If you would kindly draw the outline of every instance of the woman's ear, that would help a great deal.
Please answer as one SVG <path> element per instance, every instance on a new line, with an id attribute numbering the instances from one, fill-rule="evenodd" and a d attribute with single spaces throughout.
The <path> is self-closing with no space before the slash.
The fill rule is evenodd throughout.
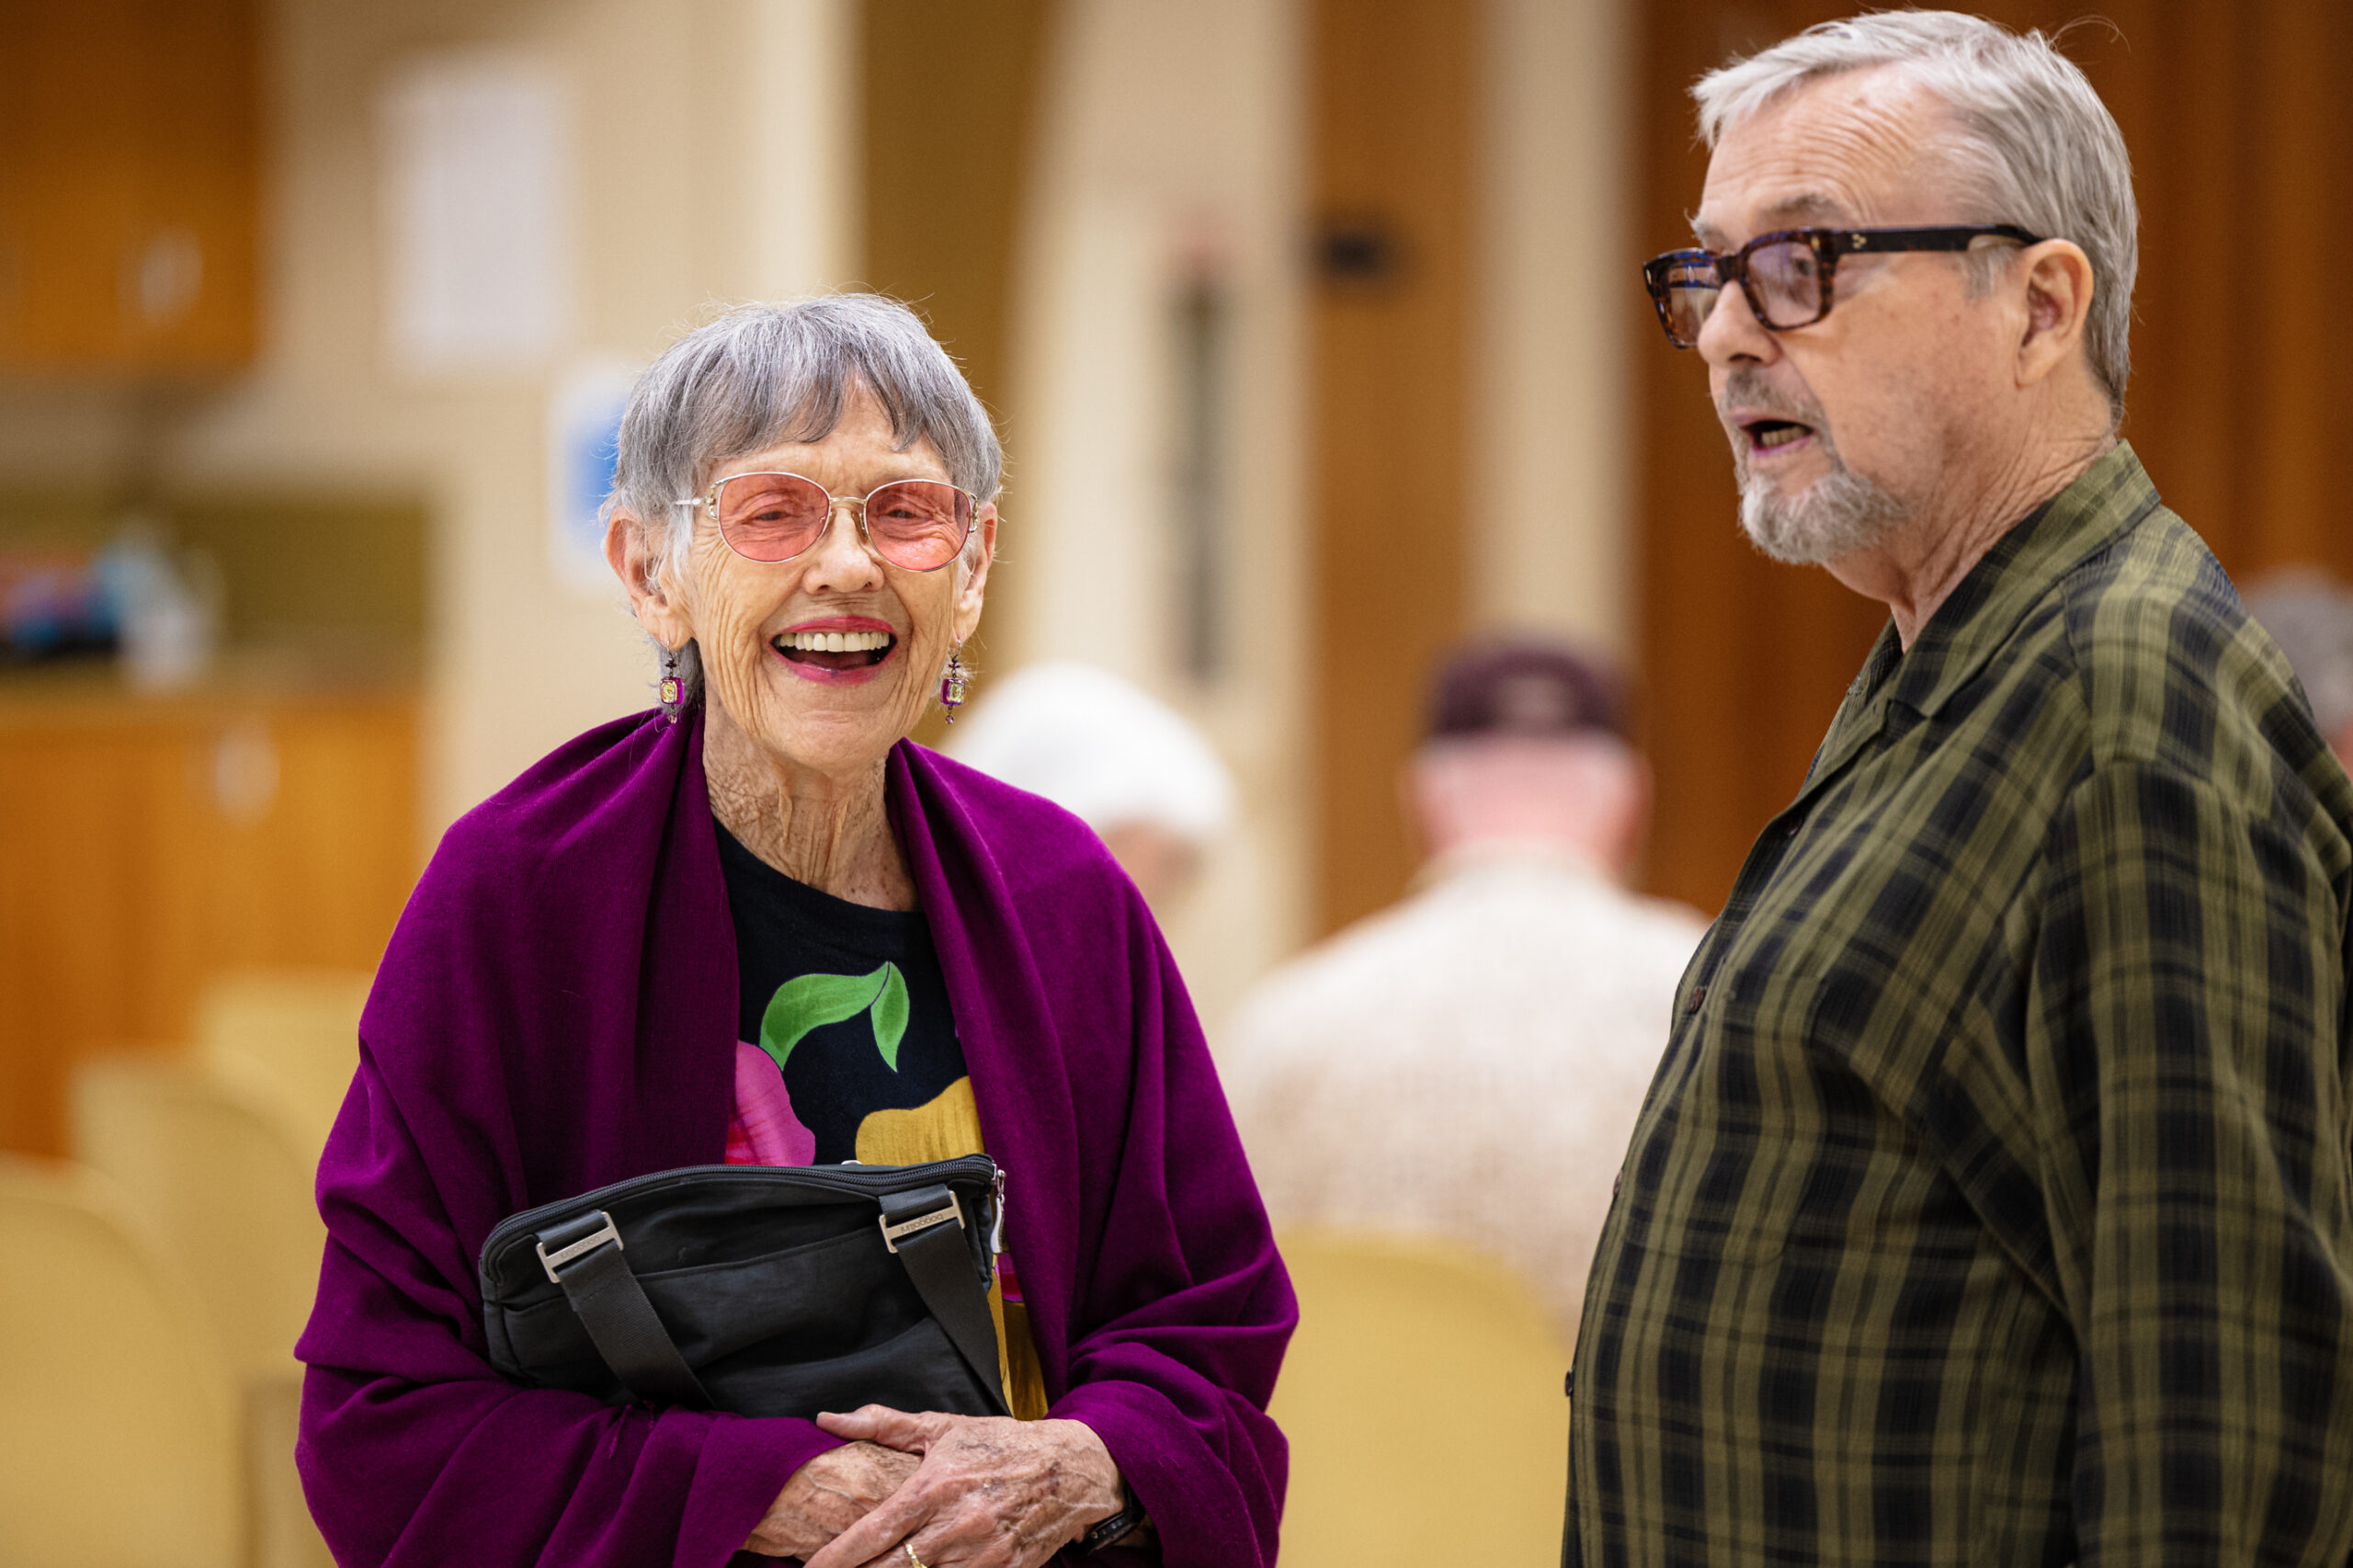
<path id="1" fill-rule="evenodd" d="M 609 517 L 605 542 L 605 556 L 628 592 L 633 613 L 642 628 L 666 648 L 680 649 L 695 633 L 668 553 L 656 551 L 657 533 L 633 512 L 617 506 Z"/>
<path id="2" fill-rule="evenodd" d="M 955 640 L 960 643 L 972 636 L 981 619 L 985 585 L 995 556 L 998 515 L 994 503 L 985 503 L 975 509 L 974 536 L 978 542 L 969 572 L 958 594 L 955 608 Z"/>

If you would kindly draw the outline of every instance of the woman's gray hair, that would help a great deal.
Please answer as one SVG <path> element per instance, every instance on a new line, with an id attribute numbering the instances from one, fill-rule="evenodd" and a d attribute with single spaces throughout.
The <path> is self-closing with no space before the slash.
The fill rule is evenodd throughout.
<path id="1" fill-rule="evenodd" d="M 1951 222 L 2006 222 L 2079 244 L 2090 262 L 2095 290 L 2085 335 L 2089 363 L 2109 396 L 2112 425 L 2121 417 L 2130 365 L 2131 300 L 2137 270 L 2137 214 L 2129 154 L 2117 124 L 2084 74 L 2039 30 L 2018 35 L 1981 17 L 1948 11 L 1904 10 L 1872 13 L 1817 26 L 1701 77 L 1693 86 L 1701 133 L 1711 150 L 1722 135 L 1779 97 L 1823 76 L 1882 66 L 1895 67 L 1950 105 L 1961 131 L 1967 199 L 1976 210 L 1952 214 Z M 1987 288 L 2013 253 L 2002 246 L 1983 251 L 1977 280 Z"/>
<path id="2" fill-rule="evenodd" d="M 1002 481 L 1003 451 L 989 415 L 953 360 L 907 305 L 880 294 L 844 292 L 793 301 L 738 306 L 679 338 L 635 380 L 621 422 L 613 488 L 604 506 L 605 518 L 624 508 L 654 528 L 650 574 L 690 540 L 698 509 L 674 503 L 700 494 L 727 460 L 787 442 L 820 442 L 840 424 L 855 386 L 871 392 L 889 419 L 897 450 L 928 441 L 954 483 L 985 504 L 996 498 Z M 699 654 L 690 642 L 680 659 L 689 701 L 699 687 Z"/>

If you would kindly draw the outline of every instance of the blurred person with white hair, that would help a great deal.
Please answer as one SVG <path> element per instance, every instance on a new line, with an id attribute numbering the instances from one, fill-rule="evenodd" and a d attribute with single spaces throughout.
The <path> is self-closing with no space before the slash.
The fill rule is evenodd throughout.
<path id="1" fill-rule="evenodd" d="M 1211 743 L 1190 721 L 1142 687 L 1104 669 L 1076 662 L 1053 661 L 1028 665 L 996 685 L 949 734 L 946 749 L 956 759 L 1000 780 L 1052 801 L 1092 827 L 1156 912 L 1164 917 L 1197 878 L 1204 857 L 1233 818 L 1234 792 L 1231 776 Z"/>
<path id="2" fill-rule="evenodd" d="M 1513 1264 L 1549 1308 L 1565 1343 L 1573 1336 L 1587 1267 L 1630 1131 L 1665 1037 L 1675 986 L 1703 929 L 1687 908 L 1629 892 L 1621 881 L 1639 851 L 1648 810 L 1648 771 L 1629 743 L 1621 682 L 1600 660 L 1545 641 L 1518 639 L 1474 645 L 1453 654 L 1438 675 L 1426 741 L 1407 767 L 1403 790 L 1428 854 L 1412 893 L 1269 975 L 1244 1002 L 1216 1047 L 1221 1071 L 1260 1188 L 1275 1223 L 1413 1233 L 1454 1239 Z"/>
<path id="3" fill-rule="evenodd" d="M 2340 762 L 2353 767 L 2353 597 L 2327 574 L 2313 567 L 2291 567 L 2272 572 L 2252 581 L 2244 594 L 2247 608 L 2272 636 L 2292 666 L 2310 703 L 2315 723 Z"/>

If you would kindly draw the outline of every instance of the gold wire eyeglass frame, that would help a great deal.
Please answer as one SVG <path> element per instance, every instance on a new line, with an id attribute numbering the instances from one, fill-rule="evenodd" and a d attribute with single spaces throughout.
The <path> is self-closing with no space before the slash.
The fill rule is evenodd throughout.
<path id="1" fill-rule="evenodd" d="M 925 479 L 895 480 L 875 487 L 862 496 L 837 496 L 813 479 L 790 471 L 744 471 L 714 480 L 703 495 L 674 498 L 673 506 L 702 506 L 720 531 L 722 543 L 740 557 L 765 564 L 779 564 L 816 549 L 829 534 L 835 514 L 843 507 L 853 507 L 861 543 L 889 562 L 907 571 L 926 572 L 940 570 L 956 561 L 969 540 L 981 503 L 972 493 L 947 481 Z M 751 478 L 787 478 L 801 482 L 827 498 L 827 522 L 802 549 L 784 557 L 766 558 L 747 554 L 730 539 L 720 516 L 719 500 L 724 486 L 736 480 Z M 932 567 L 910 566 L 897 561 L 875 544 L 866 520 L 866 508 L 873 494 L 906 483 L 936 484 L 953 491 L 965 499 L 965 512 L 957 543 L 946 560 Z"/>

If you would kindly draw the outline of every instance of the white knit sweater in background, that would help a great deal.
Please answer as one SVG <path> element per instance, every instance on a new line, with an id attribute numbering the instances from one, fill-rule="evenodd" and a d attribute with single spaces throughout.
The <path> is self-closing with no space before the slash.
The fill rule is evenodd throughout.
<path id="1" fill-rule="evenodd" d="M 1587 1268 L 1635 1118 L 1666 1040 L 1675 989 L 1705 925 L 1684 906 L 1631 895 L 1586 865 L 1519 846 L 1487 845 L 1433 865 L 1415 893 L 1276 971 L 1243 1002 L 1219 1044 L 1216 1059 L 1260 1188 L 1277 1227 L 1324 1224 L 1448 1237 L 1500 1257 L 1525 1274 L 1572 1344 Z"/>

